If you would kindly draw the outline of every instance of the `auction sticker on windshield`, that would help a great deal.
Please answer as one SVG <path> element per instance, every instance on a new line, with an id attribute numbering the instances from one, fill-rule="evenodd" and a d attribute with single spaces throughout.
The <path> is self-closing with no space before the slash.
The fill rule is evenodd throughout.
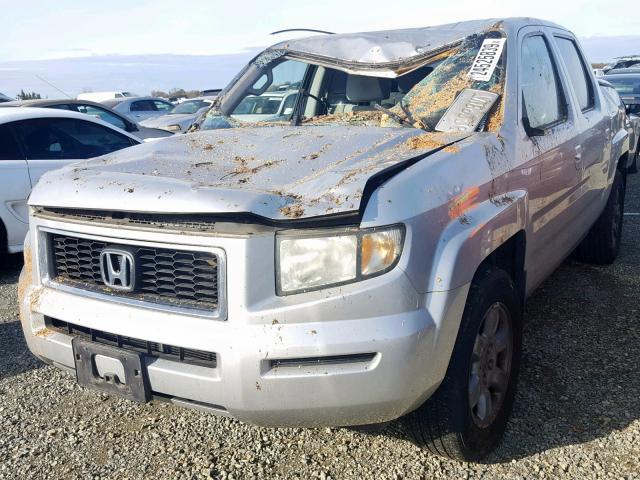
<path id="1" fill-rule="evenodd" d="M 468 73 L 468 76 L 477 81 L 489 81 L 491 78 L 500 58 L 506 38 L 493 38 L 484 40 L 478 53 L 475 58 L 473 63 Z"/>

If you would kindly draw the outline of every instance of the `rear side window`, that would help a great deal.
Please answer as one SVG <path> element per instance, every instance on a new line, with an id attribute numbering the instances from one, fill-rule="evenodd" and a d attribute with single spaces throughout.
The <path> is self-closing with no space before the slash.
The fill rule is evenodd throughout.
<path id="1" fill-rule="evenodd" d="M 560 53 L 569 73 L 570 80 L 578 98 L 580 109 L 584 111 L 593 107 L 595 103 L 594 98 L 594 92 L 592 82 L 590 81 L 588 72 L 574 41 L 561 37 L 555 37 Z"/>
<path id="2" fill-rule="evenodd" d="M 139 100 L 141 101 L 136 101 L 131 103 L 130 111 L 134 112 L 135 111 L 155 111 L 157 110 L 154 102 L 150 100 Z"/>
<path id="3" fill-rule="evenodd" d="M 174 107 L 174 105 L 170 103 L 166 102 L 158 101 L 153 101 L 153 102 L 157 111 L 164 111 L 166 112 L 171 111 Z"/>
<path id="4" fill-rule="evenodd" d="M 25 160 L 24 156 L 20 150 L 19 145 L 10 125 L 9 123 L 4 125 L 0 125 L 0 160 Z"/>
<path id="5" fill-rule="evenodd" d="M 124 130 L 126 130 L 126 125 L 123 119 L 112 113 L 108 111 L 92 105 L 84 104 L 76 104 L 75 106 L 78 112 L 102 119 L 104 121 Z"/>
<path id="6" fill-rule="evenodd" d="M 26 151 L 27 160 L 74 159 L 83 159 L 95 157 L 128 147 L 136 143 L 126 136 L 118 133 L 111 129 L 88 121 L 66 118 L 40 118 L 15 122 L 16 131 L 21 139 Z"/>
<path id="7" fill-rule="evenodd" d="M 566 119 L 566 104 L 555 65 L 552 59 L 546 40 L 540 34 L 524 38 L 522 45 L 522 81 L 521 85 L 524 109 L 524 113 L 529 119 L 530 126 L 534 128 L 544 127 Z"/>

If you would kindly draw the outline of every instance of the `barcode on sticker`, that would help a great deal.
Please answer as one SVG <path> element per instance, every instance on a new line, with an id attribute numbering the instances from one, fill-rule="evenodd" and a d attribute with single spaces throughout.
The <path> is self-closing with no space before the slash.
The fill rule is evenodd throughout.
<path id="1" fill-rule="evenodd" d="M 500 58 L 506 38 L 496 38 L 494 39 L 485 39 L 482 44 L 480 49 L 468 73 L 469 77 L 476 81 L 489 81 L 491 78 Z"/>

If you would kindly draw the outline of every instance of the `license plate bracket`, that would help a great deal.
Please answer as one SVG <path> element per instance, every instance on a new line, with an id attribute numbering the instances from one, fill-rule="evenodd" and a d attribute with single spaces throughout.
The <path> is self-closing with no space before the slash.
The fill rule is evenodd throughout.
<path id="1" fill-rule="evenodd" d="M 77 383 L 120 396 L 139 403 L 145 403 L 151 400 L 151 392 L 142 353 L 131 352 L 118 348 L 89 341 L 75 336 L 72 340 L 72 347 L 75 365 Z M 124 379 L 120 379 L 118 375 L 105 374 L 100 377 L 96 364 L 95 356 L 102 356 L 114 359 L 121 363 L 124 371 Z"/>

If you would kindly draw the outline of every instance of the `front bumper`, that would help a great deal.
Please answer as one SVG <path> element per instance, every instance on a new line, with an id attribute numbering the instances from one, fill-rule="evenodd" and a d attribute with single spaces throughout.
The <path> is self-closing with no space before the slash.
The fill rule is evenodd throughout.
<path id="1" fill-rule="evenodd" d="M 145 231 L 144 240 L 170 243 L 179 242 L 221 248 L 226 253 L 227 273 L 227 320 L 187 315 L 125 304 L 109 299 L 82 295 L 42 285 L 41 263 L 44 253 L 38 242 L 38 229 L 45 227 L 123 239 L 140 237 L 140 232 L 89 225 L 62 224 L 50 220 L 32 219 L 28 257 L 33 256 L 35 262 L 26 261 L 20 282 L 21 320 L 28 346 L 33 353 L 61 368 L 73 371 L 72 336 L 50 329 L 45 319 L 52 318 L 89 328 L 146 340 L 217 353 L 218 360 L 215 368 L 181 363 L 163 358 L 145 359 L 150 386 L 154 394 L 188 406 L 204 408 L 262 426 L 338 426 L 379 423 L 395 419 L 420 405 L 438 386 L 445 374 L 467 295 L 468 286 L 448 292 L 418 294 L 400 267 L 380 277 L 347 286 L 285 297 L 277 297 L 272 276 L 263 274 L 273 270 L 273 234 L 250 236 L 189 236 Z M 312 364 L 307 359 L 333 356 L 332 362 Z M 366 361 L 353 355 L 372 354 Z"/>

